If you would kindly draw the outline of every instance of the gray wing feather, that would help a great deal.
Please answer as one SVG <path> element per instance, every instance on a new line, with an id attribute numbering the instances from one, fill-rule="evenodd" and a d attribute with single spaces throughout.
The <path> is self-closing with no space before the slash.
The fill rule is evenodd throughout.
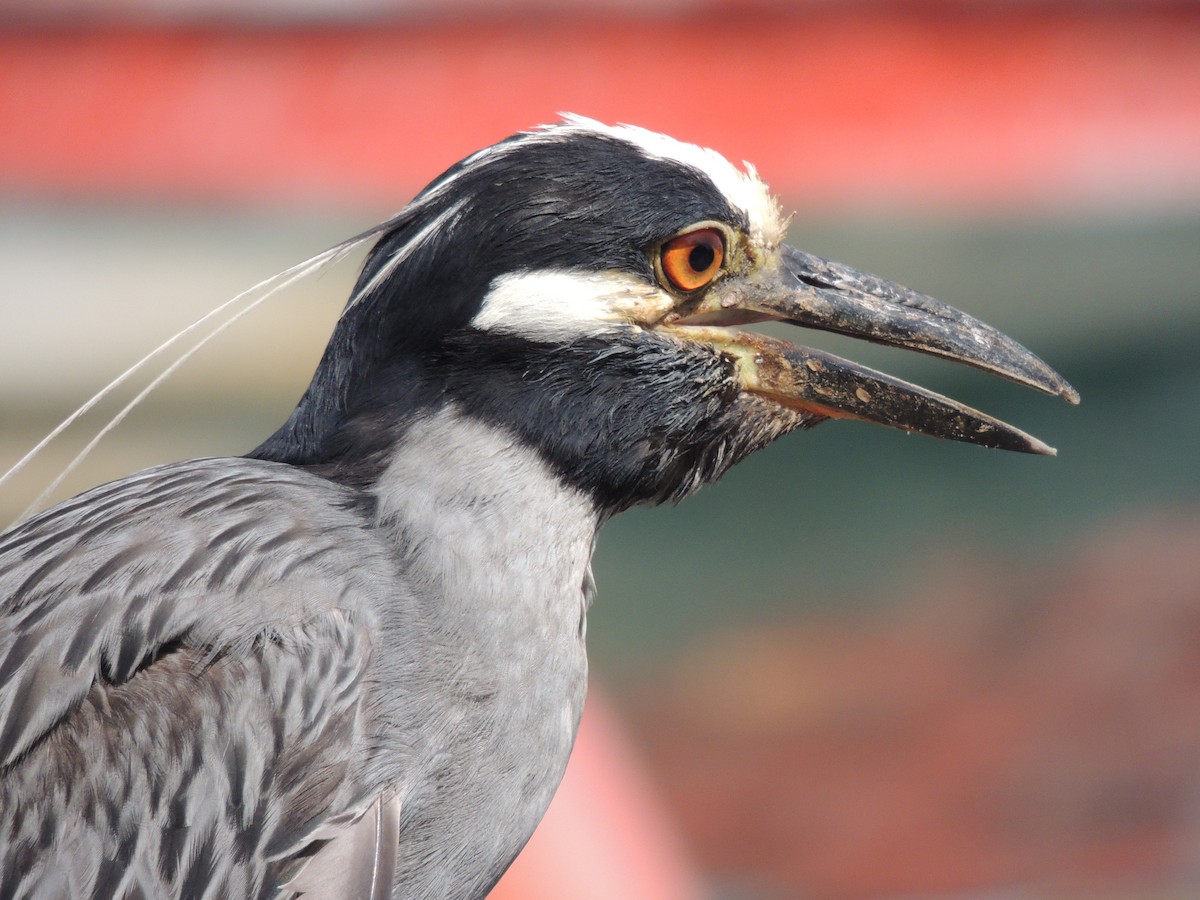
<path id="1" fill-rule="evenodd" d="M 163 467 L 96 489 L 17 526 L 0 538 L 0 896 L 37 896 L 64 884 L 70 896 L 269 896 L 293 874 L 324 823 L 371 802 L 354 773 L 355 746 L 364 740 L 364 683 L 379 604 L 379 587 L 395 577 L 385 554 L 373 541 L 349 491 L 289 467 L 249 460 L 206 460 Z"/>
<path id="2" fill-rule="evenodd" d="M 322 829 L 314 836 L 325 841 L 284 887 L 299 896 L 318 898 L 341 898 L 360 900 L 385 900 L 392 895 L 399 842 L 400 800 L 394 797 L 387 799 L 380 797 L 363 813 L 346 825 L 332 825 Z"/>

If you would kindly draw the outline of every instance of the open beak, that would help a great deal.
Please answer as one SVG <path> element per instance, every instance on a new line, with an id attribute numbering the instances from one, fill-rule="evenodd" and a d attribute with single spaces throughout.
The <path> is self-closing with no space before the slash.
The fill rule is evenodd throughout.
<path id="1" fill-rule="evenodd" d="M 1041 441 L 1009 425 L 938 394 L 827 353 L 723 326 L 778 320 L 953 359 L 1078 404 L 1079 394 L 1044 362 L 1010 338 L 973 317 L 918 292 L 783 245 L 778 265 L 718 282 L 695 304 L 680 309 L 668 326 L 679 335 L 712 343 L 735 359 L 745 389 L 826 417 L 858 419 L 914 432 L 1008 450 L 1053 455 L 1055 451 Z"/>

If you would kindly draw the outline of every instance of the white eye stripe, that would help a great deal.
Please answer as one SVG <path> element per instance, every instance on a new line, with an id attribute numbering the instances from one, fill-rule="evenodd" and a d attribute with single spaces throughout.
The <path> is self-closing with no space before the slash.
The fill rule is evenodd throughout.
<path id="1" fill-rule="evenodd" d="M 655 286 L 630 274 L 613 271 L 596 273 L 567 270 L 508 273 L 495 279 L 471 325 L 477 329 L 504 333 L 540 341 L 561 342 L 580 337 L 609 333 L 652 318 L 656 310 L 666 311 L 674 300 Z"/>

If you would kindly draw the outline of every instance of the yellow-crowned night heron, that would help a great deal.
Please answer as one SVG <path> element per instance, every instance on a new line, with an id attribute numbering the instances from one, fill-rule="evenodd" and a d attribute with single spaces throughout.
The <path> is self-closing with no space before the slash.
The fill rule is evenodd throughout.
<path id="1" fill-rule="evenodd" d="M 730 327 L 776 319 L 948 357 L 1075 401 L 1074 390 L 1036 357 L 997 331 L 931 298 L 783 245 L 786 221 L 762 183 L 714 153 L 646 131 L 576 119 L 513 137 L 455 164 L 384 225 L 308 390 L 285 425 L 247 457 L 168 464 L 95 489 L 19 524 L 0 538 L 0 897 L 482 897 L 531 835 L 565 770 L 585 692 L 584 622 L 592 590 L 589 563 L 598 527 L 626 507 L 680 499 L 784 433 L 842 416 L 1013 451 L 1053 452 L 1036 439 L 953 401 L 830 355 Z"/>

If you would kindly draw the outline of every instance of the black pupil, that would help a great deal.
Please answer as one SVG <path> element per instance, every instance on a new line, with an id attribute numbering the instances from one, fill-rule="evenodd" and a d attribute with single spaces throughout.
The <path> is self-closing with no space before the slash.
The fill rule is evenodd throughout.
<path id="1" fill-rule="evenodd" d="M 706 244 L 696 244 L 689 253 L 688 260 L 689 264 L 693 271 L 699 273 L 707 271 L 714 261 L 715 257 L 715 252 L 713 248 Z"/>

